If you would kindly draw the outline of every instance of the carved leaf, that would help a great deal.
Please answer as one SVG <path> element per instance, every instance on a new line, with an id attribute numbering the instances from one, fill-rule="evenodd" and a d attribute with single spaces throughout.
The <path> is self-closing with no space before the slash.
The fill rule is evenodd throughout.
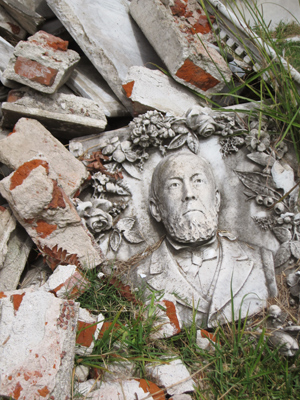
<path id="1" fill-rule="evenodd" d="M 273 230 L 274 233 L 277 239 L 282 243 L 289 241 L 292 239 L 292 235 L 289 229 L 282 227 L 275 227 Z"/>
<path id="2" fill-rule="evenodd" d="M 293 256 L 297 259 L 299 259 L 300 257 L 300 242 L 298 241 L 293 241 L 289 244 L 291 244 L 291 252 Z"/>
<path id="3" fill-rule="evenodd" d="M 274 185 L 273 179 L 269 175 L 265 175 L 261 173 L 257 172 L 245 172 L 235 170 L 236 173 L 241 182 L 249 189 L 253 191 L 254 193 L 259 194 L 263 194 L 271 197 L 278 200 L 282 197 L 277 191 L 273 189 Z"/>
<path id="4" fill-rule="evenodd" d="M 115 227 L 121 232 L 126 231 L 130 231 L 132 228 L 135 222 L 135 218 L 134 218 L 126 217 L 128 218 L 124 218 L 120 220 L 119 220 Z"/>
<path id="5" fill-rule="evenodd" d="M 120 245 L 122 239 L 121 234 L 118 230 L 113 230 L 113 231 L 110 237 L 110 245 L 113 251 L 116 252 L 118 249 Z"/>
<path id="6" fill-rule="evenodd" d="M 130 195 L 130 192 L 125 189 L 126 188 L 119 186 L 121 185 L 116 184 L 115 186 L 116 190 L 116 193 L 119 195 L 123 195 L 127 196 Z"/>
<path id="7" fill-rule="evenodd" d="M 199 142 L 197 136 L 191 133 L 188 133 L 187 139 L 187 143 L 188 147 L 193 153 L 197 154 L 199 147 Z"/>
<path id="8" fill-rule="evenodd" d="M 279 267 L 283 264 L 288 261 L 291 256 L 291 249 L 290 242 L 286 242 L 282 244 L 281 245 L 277 252 L 275 256 L 274 262 L 275 264 L 275 268 Z"/>
<path id="9" fill-rule="evenodd" d="M 123 161 L 122 166 L 127 173 L 132 177 L 138 180 L 141 180 L 140 175 L 140 173 L 134 165 L 129 162 L 124 162 Z"/>
<path id="10" fill-rule="evenodd" d="M 134 231 L 130 230 L 132 231 L 124 231 L 123 234 L 126 240 L 131 243 L 140 243 L 144 241 L 143 237 L 140 235 L 139 231 Z"/>
<path id="11" fill-rule="evenodd" d="M 188 135 L 189 134 L 184 133 L 177 136 L 172 140 L 168 146 L 169 151 L 170 150 L 175 149 L 182 147 L 185 143 L 187 139 Z"/>
<path id="12" fill-rule="evenodd" d="M 263 166 L 267 166 L 272 167 L 275 161 L 275 158 L 262 152 L 254 152 L 249 154 L 246 156 L 254 162 Z"/>

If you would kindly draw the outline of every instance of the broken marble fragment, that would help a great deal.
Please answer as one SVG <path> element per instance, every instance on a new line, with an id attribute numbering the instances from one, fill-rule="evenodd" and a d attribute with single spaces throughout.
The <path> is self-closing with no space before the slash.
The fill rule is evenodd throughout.
<path id="1" fill-rule="evenodd" d="M 25 41 L 20 41 L 15 48 L 13 55 L 9 61 L 8 65 L 3 74 L 3 78 L 15 81 L 39 91 L 50 94 L 54 93 L 60 87 L 65 83 L 71 74 L 75 66 L 79 62 L 80 58 L 78 53 L 72 50 L 68 50 L 68 42 L 43 31 L 39 31 Z"/>
<path id="2" fill-rule="evenodd" d="M 94 101 L 99 104 L 106 116 L 111 118 L 129 115 L 128 111 L 121 103 L 106 82 L 93 65 L 85 56 L 81 56 L 81 60 L 76 66 L 72 74 L 66 83 L 66 85 L 72 89 L 74 93 L 78 94 L 83 97 Z"/>
<path id="3" fill-rule="evenodd" d="M 118 382 L 102 382 L 100 389 L 98 389 L 89 393 L 86 398 L 90 400 L 117 400 L 129 400 L 144 399 L 147 395 L 147 400 L 152 400 L 156 399 L 164 400 L 165 398 L 163 391 L 159 392 L 159 387 L 154 384 L 154 383 L 144 379 L 130 379 L 126 380 L 122 380 Z M 154 398 L 150 394 L 158 393 Z"/>
<path id="4" fill-rule="evenodd" d="M 92 0 L 87 0 L 85 3 L 84 12 L 82 12 L 82 2 L 79 0 L 47 0 L 48 4 L 95 67 L 107 82 L 113 91 L 123 104 L 129 110 L 131 110 L 131 103 L 126 96 L 122 88 L 122 82 L 126 76 L 128 68 L 134 65 L 141 66 L 152 63 L 161 65 L 161 63 L 153 49 L 129 15 L 129 2 L 122 0 L 111 0 L 108 2 L 96 2 Z"/>
<path id="5" fill-rule="evenodd" d="M 27 259 L 32 246 L 32 241 L 22 227 L 16 223 L 16 220 L 9 208 L 6 208 L 0 205 L 0 291 L 15 290 L 19 283 L 20 278 L 26 264 Z"/>
<path id="6" fill-rule="evenodd" d="M 19 25 L 17 21 L 12 18 L 3 7 L 0 6 L 0 34 L 2 38 L 3 38 L 13 45 L 17 45 L 18 41 L 24 39 L 26 36 L 26 31 Z"/>
<path id="7" fill-rule="evenodd" d="M 146 376 L 160 387 L 164 387 L 169 395 L 181 394 L 187 392 L 193 392 L 195 383 L 192 379 L 186 367 L 181 360 L 177 359 L 169 362 L 165 364 L 158 365 L 150 364 L 145 367 Z"/>
<path id="8" fill-rule="evenodd" d="M 176 82 L 170 77 L 158 70 L 151 70 L 145 67 L 132 66 L 134 67 L 129 68 L 126 78 L 123 82 L 123 88 L 127 96 L 132 102 L 133 115 L 136 116 L 144 113 L 150 110 L 156 109 L 162 112 L 168 112 L 176 116 L 183 116 L 187 110 L 196 105 L 204 104 L 201 98 L 195 95 L 189 90 Z"/>
<path id="9" fill-rule="evenodd" d="M 1 395 L 21 400 L 48 398 L 63 399 L 69 398 L 71 390 L 71 378 L 74 360 L 76 329 L 79 305 L 71 301 L 58 299 L 49 293 L 29 289 L 10 292 L 0 292 L 0 302 L 2 317 L 0 321 L 0 340 L 1 344 L 0 351 L 0 391 Z"/>
<path id="10" fill-rule="evenodd" d="M 74 300 L 78 298 L 89 287 L 90 283 L 84 276 L 78 268 L 74 265 L 59 265 L 48 279 L 46 283 L 40 289 L 53 293 L 58 298 L 70 299 Z"/>
<path id="11" fill-rule="evenodd" d="M 154 305 L 156 308 L 155 313 L 156 317 L 153 323 L 153 332 L 151 335 L 151 339 L 159 339 L 171 337 L 181 332 L 181 321 L 178 312 L 176 308 L 176 300 L 175 296 L 170 295 L 165 297 L 159 301 L 154 303 Z M 149 316 L 149 308 L 146 315 Z"/>
<path id="12" fill-rule="evenodd" d="M 230 80 L 231 76 L 231 72 L 226 62 L 214 48 L 208 47 L 209 42 L 214 41 L 214 37 L 211 34 L 211 26 L 204 12 L 196 0 L 189 0 L 189 2 L 178 0 L 169 4 L 164 4 L 159 0 L 132 0 L 130 4 L 130 13 L 165 64 L 173 78 L 180 83 L 199 93 L 209 97 L 214 93 L 221 91 L 225 87 L 226 81 Z"/>
<path id="13" fill-rule="evenodd" d="M 21 25 L 26 32 L 33 34 L 38 30 L 45 20 L 45 18 L 37 13 L 34 9 L 31 8 L 25 0 L 0 0 L 0 5 L 4 7 L 9 14 Z"/>
<path id="14" fill-rule="evenodd" d="M 2 122 L 4 127 L 12 128 L 20 117 L 34 118 L 40 122 L 54 135 L 60 138 L 64 138 L 71 139 L 77 136 L 96 134 L 104 130 L 106 126 L 107 122 L 105 115 L 98 103 L 94 102 L 93 100 L 87 99 L 70 94 L 56 93 L 49 95 L 26 88 L 20 88 L 10 92 L 7 99 L 2 105 L 3 118 Z"/>
<path id="15" fill-rule="evenodd" d="M 74 264 L 84 269 L 94 268 L 104 260 L 100 249 L 96 245 L 93 239 L 83 226 L 74 206 L 57 181 L 56 175 L 48 162 L 43 158 L 36 158 L 22 164 L 17 170 L 0 182 L 0 193 L 9 203 L 15 216 L 25 229 L 46 259 L 49 266 L 54 270 L 60 264 Z"/>
<path id="16" fill-rule="evenodd" d="M 37 121 L 33 119 L 21 118 L 14 127 L 12 134 L 0 141 L 0 161 L 13 169 L 17 169 L 25 162 L 36 156 L 39 152 L 43 154 L 51 161 L 51 166 L 56 173 L 58 182 L 69 197 L 74 195 L 78 190 L 82 184 L 88 177 L 88 173 L 84 165 L 79 161 L 67 150 L 63 144 L 59 141 Z"/>

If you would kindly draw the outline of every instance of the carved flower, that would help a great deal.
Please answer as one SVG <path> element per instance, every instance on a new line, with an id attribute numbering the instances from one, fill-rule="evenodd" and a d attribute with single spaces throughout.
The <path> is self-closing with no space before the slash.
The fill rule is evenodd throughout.
<path id="1" fill-rule="evenodd" d="M 105 191 L 106 189 L 105 187 L 107 182 L 109 182 L 109 178 L 108 176 L 101 173 L 102 172 L 98 172 L 92 175 L 93 182 L 94 181 L 92 186 L 93 186 L 98 193 L 101 193 Z"/>
<path id="2" fill-rule="evenodd" d="M 199 135 L 204 137 L 208 137 L 213 134 L 216 130 L 216 123 L 214 119 L 209 115 L 206 113 L 206 109 L 202 107 L 198 106 L 196 106 L 189 110 L 188 111 L 186 115 L 186 123 L 188 127 L 194 131 Z"/>
<path id="3" fill-rule="evenodd" d="M 255 150 L 261 152 L 262 152 L 268 149 L 270 145 L 271 139 L 270 141 L 270 136 L 267 132 L 263 131 L 260 132 L 256 129 L 252 129 L 249 134 L 245 137 L 245 141 L 247 146 L 247 149 L 251 151 Z"/>
<path id="4" fill-rule="evenodd" d="M 276 148 L 275 150 L 277 158 L 280 159 L 282 159 L 285 154 L 288 150 L 288 147 L 286 143 L 284 142 L 280 142 Z"/>
<path id="5" fill-rule="evenodd" d="M 90 215 L 88 219 L 86 221 L 87 226 L 89 227 L 92 232 L 97 233 L 111 229 L 113 221 L 113 219 L 111 215 L 104 211 L 100 209 L 95 209 Z"/>

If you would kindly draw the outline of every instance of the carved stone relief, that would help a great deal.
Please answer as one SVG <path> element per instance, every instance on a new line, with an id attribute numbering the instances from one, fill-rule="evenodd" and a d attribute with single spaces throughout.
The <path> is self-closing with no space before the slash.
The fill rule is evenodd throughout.
<path id="1" fill-rule="evenodd" d="M 287 145 L 283 142 L 276 145 L 272 139 L 272 127 L 267 119 L 259 123 L 246 115 L 216 112 L 200 106 L 187 111 L 186 116 L 181 118 L 163 114 L 154 110 L 135 118 L 129 125 L 127 132 L 119 137 L 105 133 L 89 157 L 82 149 L 82 157 L 92 173 L 93 194 L 78 202 L 77 208 L 87 227 L 95 235 L 108 259 L 125 261 L 134 256 L 139 261 L 122 278 L 128 280 L 133 288 L 144 286 L 146 292 L 153 289 L 175 295 L 181 318 L 187 323 L 191 322 L 193 306 L 197 311 L 197 325 L 210 326 L 232 319 L 231 298 L 233 298 L 235 314 L 232 318 L 238 318 L 240 307 L 242 317 L 260 311 L 265 305 L 268 298 L 276 295 L 275 269 L 291 268 L 300 257 L 299 227 L 300 215 L 297 210 L 297 189 L 294 175 L 295 161 L 286 158 Z M 71 144 L 78 153 L 79 144 L 75 142 Z"/>

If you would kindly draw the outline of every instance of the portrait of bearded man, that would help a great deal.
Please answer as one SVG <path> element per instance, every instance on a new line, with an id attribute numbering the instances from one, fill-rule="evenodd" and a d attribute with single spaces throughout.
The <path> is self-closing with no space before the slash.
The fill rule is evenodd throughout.
<path id="1" fill-rule="evenodd" d="M 192 309 L 196 309 L 196 321 L 198 326 L 208 327 L 238 318 L 240 311 L 242 318 L 261 311 L 269 297 L 275 296 L 277 292 L 272 251 L 239 241 L 230 233 L 219 230 L 218 221 L 221 199 L 210 164 L 203 158 L 190 152 L 180 152 L 171 154 L 160 161 L 153 172 L 149 196 L 149 210 L 152 217 L 164 226 L 166 235 L 160 246 L 150 256 L 143 260 L 135 271 L 137 284 L 176 296 L 177 307 L 182 321 L 188 324 L 192 321 Z M 232 316 L 232 300 L 236 316 Z"/>

